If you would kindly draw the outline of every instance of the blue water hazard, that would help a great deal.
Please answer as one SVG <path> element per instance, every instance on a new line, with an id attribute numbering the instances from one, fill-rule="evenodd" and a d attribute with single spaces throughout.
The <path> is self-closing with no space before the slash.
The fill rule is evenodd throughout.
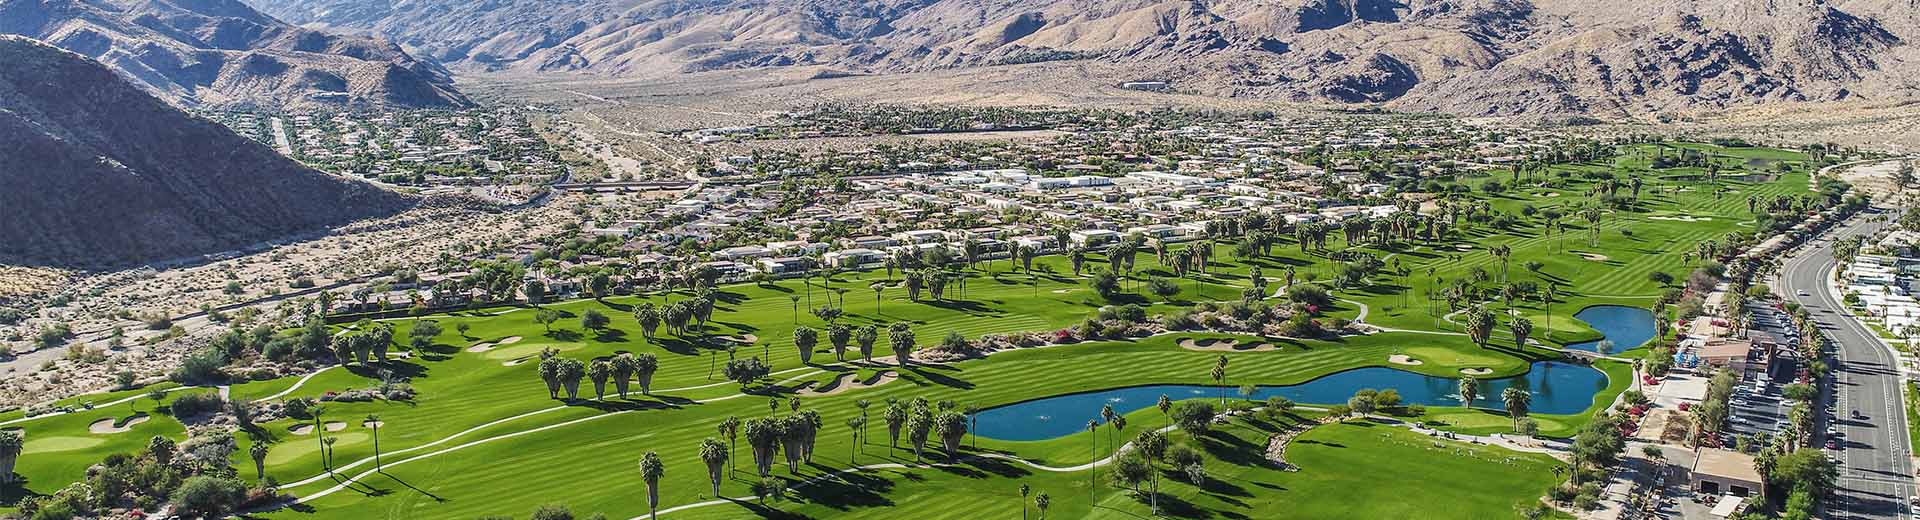
<path id="1" fill-rule="evenodd" d="M 980 436 L 1013 441 L 1036 441 L 1062 437 L 1084 430 L 1089 419 L 1097 419 L 1103 406 L 1111 405 L 1119 415 L 1154 406 L 1162 394 L 1175 401 L 1202 398 L 1239 398 L 1237 389 L 1198 385 L 1149 385 L 1056 396 L 996 407 L 979 412 L 976 431 Z M 1458 406 L 1457 379 L 1429 376 L 1390 368 L 1370 367 L 1334 373 L 1302 384 L 1283 386 L 1261 386 L 1251 398 L 1261 400 L 1277 395 L 1304 404 L 1342 404 L 1359 389 L 1396 389 L 1405 403 L 1432 406 Z M 1591 404 L 1595 395 L 1606 388 L 1608 381 L 1603 372 L 1587 366 L 1556 361 L 1535 362 L 1527 374 L 1510 378 L 1482 380 L 1474 406 L 1503 410 L 1499 395 L 1507 388 L 1516 386 L 1532 392 L 1531 412 L 1546 414 L 1570 414 L 1584 412 Z"/>
<path id="2" fill-rule="evenodd" d="M 1656 325 L 1654 315 L 1649 311 L 1642 308 L 1613 305 L 1598 305 L 1584 309 L 1573 315 L 1598 331 L 1608 340 L 1612 342 L 1610 353 L 1614 354 L 1641 346 L 1654 337 Z M 1566 349 L 1597 352 L 1599 341 L 1592 341 L 1567 345 Z"/>

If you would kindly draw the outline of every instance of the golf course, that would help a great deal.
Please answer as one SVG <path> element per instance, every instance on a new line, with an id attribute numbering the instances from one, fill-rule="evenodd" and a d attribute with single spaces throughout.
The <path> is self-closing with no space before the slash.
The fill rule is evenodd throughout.
<path id="1" fill-rule="evenodd" d="M 1700 246 L 1754 230 L 1753 202 L 1809 193 L 1807 158 L 1788 150 L 1688 144 L 1627 145 L 1611 157 L 1522 173 L 1493 168 L 1429 199 L 1380 201 L 1406 210 L 1373 220 L 1370 233 L 1280 231 L 1254 243 L 1246 229 L 1212 239 L 1130 248 L 1126 259 L 1107 247 L 1021 259 L 998 256 L 931 267 L 819 270 L 803 276 L 369 319 L 345 315 L 329 321 L 329 333 L 350 335 L 390 326 L 385 359 L 349 360 L 296 376 L 205 386 L 158 385 L 62 400 L 73 412 L 26 417 L 20 410 L 0 414 L 0 428 L 18 429 L 25 440 L 0 507 L 86 480 L 88 467 L 114 454 L 138 454 L 157 436 L 185 442 L 189 432 L 170 405 L 199 394 L 281 411 L 236 432 L 230 461 L 242 480 L 271 479 L 290 503 L 252 515 L 271 519 L 524 517 L 538 505 L 561 504 L 583 517 L 705 519 L 756 517 L 909 518 L 1136 518 L 1155 514 L 1183 518 L 1509 518 L 1565 478 L 1554 455 L 1431 436 L 1410 427 L 1420 425 L 1467 436 L 1513 433 L 1524 417 L 1540 437 L 1571 438 L 1633 386 L 1639 343 L 1651 334 L 1650 307 L 1704 261 Z M 756 467 L 752 423 L 769 419 L 806 430 L 780 439 L 765 478 Z M 1142 433 L 1159 431 L 1164 450 L 1199 457 L 1182 466 L 1165 455 L 1134 461 Z M 1654 156 L 1698 151 L 1722 167 L 1652 168 Z M 604 380 L 621 358 L 650 360 L 632 384 Z M 1349 398 L 1363 389 L 1397 393 L 1367 414 L 1350 406 Z M 660 460 L 655 509 L 639 461 L 650 452 Z M 1201 404 L 1233 415 L 1196 424 L 1179 419 Z M 710 481 L 708 438 L 726 447 L 717 485 Z M 1505 388 L 1526 389 L 1532 402 L 1517 413 L 1501 402 Z M 908 289 L 908 272 L 942 277 L 940 290 Z M 339 400 L 356 389 L 387 397 L 404 384 L 407 399 Z M 949 413 L 965 420 L 959 443 L 942 443 Z M 1471 407 L 1462 405 L 1458 380 L 1471 376 L 1480 390 Z M 656 318 L 671 307 L 711 305 L 680 320 Z M 1607 324 L 1576 319 L 1584 309 L 1611 306 Z M 889 436 L 889 406 L 903 415 L 897 445 Z M 1416 213 L 1449 223 L 1431 234 Z M 927 439 L 922 453 L 910 447 L 917 425 Z M 1515 320 L 1531 325 L 1517 343 Z M 1263 220 L 1234 228 L 1275 229 Z"/>

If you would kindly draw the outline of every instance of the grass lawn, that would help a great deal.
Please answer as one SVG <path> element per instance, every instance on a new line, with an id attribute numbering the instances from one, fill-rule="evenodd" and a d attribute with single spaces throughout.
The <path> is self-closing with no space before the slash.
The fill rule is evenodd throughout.
<path id="1" fill-rule="evenodd" d="M 1287 237 L 1267 257 L 1241 258 L 1222 242 L 1210 272 L 1176 280 L 1183 292 L 1163 300 L 1137 296 L 1139 280 L 1172 274 L 1149 249 L 1136 258 L 1136 280 L 1112 300 L 1096 295 L 1061 256 L 1040 258 L 1038 273 L 1014 273 L 1007 261 L 984 262 L 942 301 L 909 301 L 903 288 L 873 292 L 868 285 L 899 273 L 851 271 L 806 284 L 798 280 L 722 286 L 707 335 L 755 337 L 732 351 L 699 336 L 644 335 L 631 313 L 635 305 L 683 300 L 685 292 L 549 303 L 565 317 L 550 327 L 536 323 L 533 309 L 508 307 L 436 315 L 444 331 L 410 359 L 392 359 L 378 369 L 351 364 L 315 375 L 233 385 L 236 401 L 279 395 L 306 397 L 377 385 L 381 370 L 408 379 L 419 395 L 411 402 L 327 403 L 322 422 L 342 422 L 333 459 L 344 464 L 373 456 L 374 432 L 362 422 L 377 413 L 386 469 L 346 486 L 324 474 L 317 435 L 291 431 L 307 420 L 279 419 L 241 436 L 235 465 L 251 478 L 250 443 L 270 443 L 267 472 L 299 497 L 322 495 L 296 509 L 265 514 L 271 518 L 471 518 L 487 514 L 524 514 L 539 503 L 560 503 L 625 519 L 646 512 L 634 460 L 650 449 L 664 457 L 663 508 L 711 500 L 695 447 L 724 418 L 768 415 L 769 394 L 744 394 L 714 369 L 731 357 L 761 356 L 772 363 L 781 413 L 792 388 L 897 370 L 901 378 L 881 386 L 799 399 L 824 420 L 813 463 L 799 469 L 803 479 L 856 465 L 912 463 L 911 453 L 888 451 L 878 405 L 869 411 L 873 436 L 857 445 L 844 421 L 860 413 L 855 402 L 923 397 L 985 408 L 1070 393 L 1147 384 L 1214 384 L 1208 372 L 1222 353 L 1182 349 L 1177 340 L 1227 335 L 1196 333 L 1008 351 L 980 359 L 902 369 L 835 358 L 823 335 L 810 364 L 802 364 L 791 337 L 795 326 L 827 327 L 805 310 L 833 303 L 843 307 L 842 325 L 910 323 L 921 346 L 936 344 L 942 336 L 1054 330 L 1075 325 L 1104 305 L 1135 302 L 1155 314 L 1208 301 L 1237 301 L 1258 265 L 1273 290 L 1289 267 L 1301 281 L 1332 278 L 1331 251 L 1369 250 L 1396 268 L 1334 295 L 1342 302 L 1328 313 L 1398 330 L 1329 340 L 1269 340 L 1278 350 L 1229 353 L 1228 384 L 1287 385 L 1361 367 L 1384 367 L 1455 378 L 1463 367 L 1486 367 L 1494 378 L 1523 374 L 1531 362 L 1560 357 L 1554 349 L 1516 347 L 1503 325 L 1487 349 L 1474 345 L 1447 318 L 1446 302 L 1429 298 L 1430 282 L 1476 277 L 1560 284 L 1558 301 L 1488 302 L 1504 325 L 1509 308 L 1533 319 L 1538 338 L 1559 344 L 1598 339 L 1597 332 L 1571 316 L 1591 304 L 1649 305 L 1663 289 L 1647 273 L 1686 274 L 1680 252 L 1743 227 L 1746 198 L 1805 191 L 1806 172 L 1797 170 L 1772 182 L 1721 181 L 1731 192 L 1715 197 L 1699 182 L 1664 178 L 1648 183 L 1636 210 L 1610 213 L 1599 225 L 1600 246 L 1588 245 L 1587 224 L 1570 217 L 1566 231 L 1548 236 L 1540 219 L 1527 216 L 1513 230 L 1467 223 L 1439 242 L 1345 245 L 1336 232 L 1327 251 L 1303 251 Z M 1204 440 L 1215 483 L 1200 489 L 1167 480 L 1164 507 L 1176 517 L 1259 517 L 1278 510 L 1303 518 L 1492 518 L 1512 515 L 1513 506 L 1539 495 L 1552 482 L 1549 459 L 1435 442 L 1397 428 L 1357 423 L 1316 428 L 1288 453 L 1304 470 L 1284 473 L 1259 462 L 1267 426 L 1224 427 Z M 1147 511 L 1139 499 L 1104 482 L 1089 490 L 1089 471 L 1048 471 L 1009 461 L 979 459 L 950 467 L 880 467 L 795 492 L 802 502 L 738 503 L 682 511 L 672 518 L 733 518 L 786 511 L 807 516 L 949 518 L 1012 517 L 1018 507 L 1011 490 L 1025 482 L 1054 496 L 1053 518 L 1134 517 Z M 29 442 L 17 471 L 28 480 L 8 492 L 48 493 L 81 478 L 86 467 L 110 453 L 136 451 L 153 435 L 185 438 L 182 424 L 162 413 L 122 434 L 91 434 L 88 423 L 151 409 L 153 402 L 141 399 L 117 406 L 25 422 Z M 578 401 L 550 400 L 537 373 L 537 354 L 546 347 L 583 360 L 632 351 L 660 357 L 650 394 L 594 400 L 590 381 Z M 978 449 L 1056 468 L 1079 465 L 1111 453 L 1112 432 L 1105 428 L 1032 443 L 977 439 Z M 1591 199 L 1583 182 L 1560 189 L 1531 188 L 1478 198 L 1498 211 L 1576 207 Z M 1534 416 L 1545 435 L 1569 436 L 1631 383 L 1627 364 L 1602 362 L 1610 382 L 1584 414 Z M 1499 411 L 1430 406 L 1423 419 L 1466 434 L 1508 431 L 1511 421 Z M 1129 413 L 1127 437 L 1166 422 L 1157 409 Z M 1554 167 L 1572 172 L 1627 167 L 1650 150 L 1638 150 L 1611 163 Z M 1727 160 L 1780 161 L 1764 149 L 1723 149 Z M 722 496 L 747 496 L 749 479 L 743 471 L 723 482 Z M 605 329 L 585 330 L 578 319 L 591 309 L 613 318 Z M 1500 243 L 1514 248 L 1506 268 L 1485 249 Z M 398 344 L 408 345 L 410 318 L 395 319 Z M 1422 360 L 1416 367 L 1387 363 L 1395 353 Z M 369 462 L 341 471 L 342 479 L 371 471 Z M 129 391 L 83 398 L 97 403 L 140 392 Z M 743 468 L 751 461 L 743 445 L 734 455 Z M 874 355 L 890 356 L 883 333 Z M 1088 266 L 1106 266 L 1104 255 L 1092 254 Z"/>

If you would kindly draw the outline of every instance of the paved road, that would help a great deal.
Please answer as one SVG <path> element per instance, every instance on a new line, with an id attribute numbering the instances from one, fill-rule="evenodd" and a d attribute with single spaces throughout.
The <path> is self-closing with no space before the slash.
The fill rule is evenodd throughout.
<path id="1" fill-rule="evenodd" d="M 294 153 L 285 127 L 282 118 L 277 117 L 273 117 L 270 121 L 274 142 L 275 149 L 288 158 L 292 158 Z"/>
<path id="2" fill-rule="evenodd" d="M 1837 500 L 1829 503 L 1829 519 L 1879 519 L 1906 518 L 1911 514 L 1905 500 L 1915 492 L 1910 464 L 1906 419 L 1901 397 L 1901 378 L 1896 358 L 1870 331 L 1846 314 L 1828 282 L 1837 262 L 1832 253 L 1832 239 L 1808 247 L 1787 262 L 1781 272 L 1781 291 L 1807 308 L 1820 328 L 1837 346 L 1840 362 L 1835 372 L 1836 416 L 1824 418 L 1838 428 L 1843 451 L 1840 456 L 1841 476 Z M 1828 238 L 1854 236 L 1871 232 L 1884 224 L 1866 223 L 1867 214 L 1829 232 Z M 1865 417 L 1857 420 L 1846 416 L 1856 409 Z"/>

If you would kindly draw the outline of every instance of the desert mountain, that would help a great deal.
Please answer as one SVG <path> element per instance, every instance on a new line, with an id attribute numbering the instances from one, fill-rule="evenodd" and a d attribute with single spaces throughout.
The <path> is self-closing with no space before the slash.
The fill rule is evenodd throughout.
<path id="1" fill-rule="evenodd" d="M 216 123 L 184 113 L 89 58 L 25 38 L 0 35 L 0 137 L 0 203 L 0 265 L 111 266 L 225 251 L 361 218 L 390 214 L 412 206 L 412 197 L 309 169 Z"/>
<path id="2" fill-rule="evenodd" d="M 1128 79 L 1163 79 L 1181 90 L 1282 100 L 1387 103 L 1403 109 L 1475 114 L 1566 112 L 1625 114 L 1788 101 L 1910 98 L 1920 71 L 1920 56 L 1911 42 L 1920 37 L 1920 0 L 1050 0 L 503 0 L 254 0 L 265 10 L 295 23 L 379 34 L 456 66 L 527 71 L 577 70 L 619 76 L 650 76 L 721 69 L 805 65 L 874 72 L 918 71 L 1056 60 L 1096 60 L 1127 65 Z"/>
<path id="3" fill-rule="evenodd" d="M 38 39 L 99 60 L 159 94 L 187 105 L 240 106 L 327 106 L 352 108 L 465 106 L 470 103 L 454 89 L 448 72 L 436 64 L 414 58 L 392 43 L 365 37 L 335 35 L 288 25 L 235 0 L 0 0 L 0 34 L 13 34 Z"/>

